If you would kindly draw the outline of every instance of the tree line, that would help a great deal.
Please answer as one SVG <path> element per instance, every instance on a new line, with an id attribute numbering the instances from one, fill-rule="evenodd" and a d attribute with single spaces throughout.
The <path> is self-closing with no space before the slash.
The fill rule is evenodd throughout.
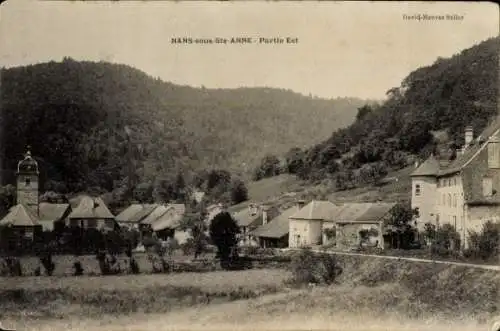
<path id="1" fill-rule="evenodd" d="M 492 38 L 461 52 L 448 59 L 439 59 L 430 66 L 419 68 L 408 75 L 398 87 L 391 89 L 387 92 L 387 100 L 381 104 L 366 105 L 358 108 L 354 123 L 332 133 L 331 137 L 309 148 L 292 148 L 282 156 L 270 154 L 264 157 L 254 171 L 254 179 L 257 180 L 283 173 L 293 174 L 304 180 L 315 181 L 330 177 L 339 191 L 368 183 L 372 183 L 387 175 L 388 171 L 400 169 L 412 163 L 416 157 L 426 157 L 431 153 L 448 158 L 456 156 L 455 150 L 464 144 L 464 128 L 468 125 L 473 126 L 475 132 L 481 132 L 491 119 L 497 115 L 498 58 L 500 42 L 500 38 Z M 444 146 L 435 136 L 434 132 L 446 132 L 450 139 Z"/>

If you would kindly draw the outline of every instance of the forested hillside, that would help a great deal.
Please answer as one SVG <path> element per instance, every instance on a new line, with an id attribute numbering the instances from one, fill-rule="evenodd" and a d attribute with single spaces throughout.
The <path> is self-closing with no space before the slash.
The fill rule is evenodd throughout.
<path id="1" fill-rule="evenodd" d="M 466 125 L 472 125 L 476 134 L 484 128 L 492 117 L 498 115 L 498 87 L 500 39 L 495 38 L 485 41 L 447 59 L 439 58 L 432 65 L 420 68 L 410 73 L 398 87 L 391 89 L 387 92 L 388 100 L 379 106 L 365 106 L 358 109 L 356 121 L 349 127 L 335 131 L 329 138 L 309 149 L 292 148 L 283 158 L 286 162 L 279 162 L 280 157 L 270 155 L 264 158 L 255 172 L 255 179 L 271 176 L 283 172 L 293 173 L 304 179 L 313 180 L 332 179 L 338 191 L 369 183 L 375 183 L 392 169 L 400 169 L 412 163 L 415 157 L 424 157 L 432 151 L 441 153 L 441 157 L 453 157 L 453 150 L 463 145 L 464 129 Z M 443 149 L 443 144 L 435 139 L 436 133 L 446 133 L 449 138 Z"/>
<path id="2" fill-rule="evenodd" d="M 210 89 L 179 86 L 153 78 L 138 70 L 128 66 L 106 63 L 80 62 L 67 58 L 62 61 L 1 70 L 1 104 L 3 116 L 2 138 L 4 143 L 4 183 L 12 183 L 16 163 L 22 156 L 27 145 L 31 145 L 32 152 L 41 162 L 42 178 L 57 182 L 49 188 L 54 190 L 57 185 L 66 186 L 65 191 L 79 191 L 95 187 L 109 191 L 127 184 L 129 172 L 127 152 L 131 152 L 133 163 L 133 184 L 152 184 L 160 179 L 176 181 L 180 175 L 187 177 L 193 171 L 201 169 L 227 169 L 233 173 L 250 169 L 268 152 L 283 153 L 293 146 L 305 147 L 328 137 L 334 129 L 351 124 L 357 110 L 365 101 L 347 98 L 327 100 L 304 96 L 290 91 L 268 88 Z"/>

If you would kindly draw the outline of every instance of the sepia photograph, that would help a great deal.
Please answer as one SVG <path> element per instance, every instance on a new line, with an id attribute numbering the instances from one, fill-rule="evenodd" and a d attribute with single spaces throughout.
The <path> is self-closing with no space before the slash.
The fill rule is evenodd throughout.
<path id="1" fill-rule="evenodd" d="M 57 330 L 86 331 L 242 330 L 423 331 L 500 331 L 500 114 L 499 109 L 500 7 L 492 2 L 264 1 L 63 1 L 8 0 L 0 4 L 0 331 Z"/>

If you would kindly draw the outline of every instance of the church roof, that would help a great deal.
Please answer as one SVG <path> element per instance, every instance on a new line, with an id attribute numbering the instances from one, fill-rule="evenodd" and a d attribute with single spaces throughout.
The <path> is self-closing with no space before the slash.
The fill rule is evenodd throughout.
<path id="1" fill-rule="evenodd" d="M 39 219 L 30 209 L 25 206 L 21 204 L 17 204 L 10 209 L 8 214 L 0 221 L 0 225 L 25 226 L 35 226 L 39 225 Z"/>

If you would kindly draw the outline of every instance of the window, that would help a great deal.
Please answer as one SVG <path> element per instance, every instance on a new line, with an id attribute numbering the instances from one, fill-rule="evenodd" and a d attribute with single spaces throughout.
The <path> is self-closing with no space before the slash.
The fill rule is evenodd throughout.
<path id="1" fill-rule="evenodd" d="M 25 184 L 26 186 L 30 186 L 31 182 L 31 178 L 27 177 L 25 177 Z"/>
<path id="2" fill-rule="evenodd" d="M 451 186 L 451 179 L 448 179 L 448 186 Z"/>
<path id="3" fill-rule="evenodd" d="M 488 177 L 484 177 L 486 178 L 483 178 L 483 196 L 488 197 L 492 196 L 493 192 L 492 182 L 492 178 Z"/>
<path id="4" fill-rule="evenodd" d="M 87 228 L 96 228 L 97 226 L 97 220 L 95 219 L 88 219 L 86 222 Z"/>
<path id="5" fill-rule="evenodd" d="M 455 207 L 457 207 L 457 194 L 454 194 L 453 205 Z"/>
<path id="6" fill-rule="evenodd" d="M 457 179 L 456 176 L 453 180 L 453 185 L 455 185 L 456 187 L 457 183 Z"/>
<path id="7" fill-rule="evenodd" d="M 451 195 L 449 192 L 448 197 L 448 206 L 451 207 Z"/>
<path id="8" fill-rule="evenodd" d="M 453 216 L 453 225 L 456 229 L 457 222 L 456 224 L 457 220 L 457 217 L 455 216 Z"/>
<path id="9" fill-rule="evenodd" d="M 421 188 L 420 184 L 416 184 L 415 187 L 415 196 L 420 196 L 421 194 Z"/>
<path id="10" fill-rule="evenodd" d="M 446 196 L 443 192 L 442 197 L 442 204 L 443 206 L 446 205 Z"/>

